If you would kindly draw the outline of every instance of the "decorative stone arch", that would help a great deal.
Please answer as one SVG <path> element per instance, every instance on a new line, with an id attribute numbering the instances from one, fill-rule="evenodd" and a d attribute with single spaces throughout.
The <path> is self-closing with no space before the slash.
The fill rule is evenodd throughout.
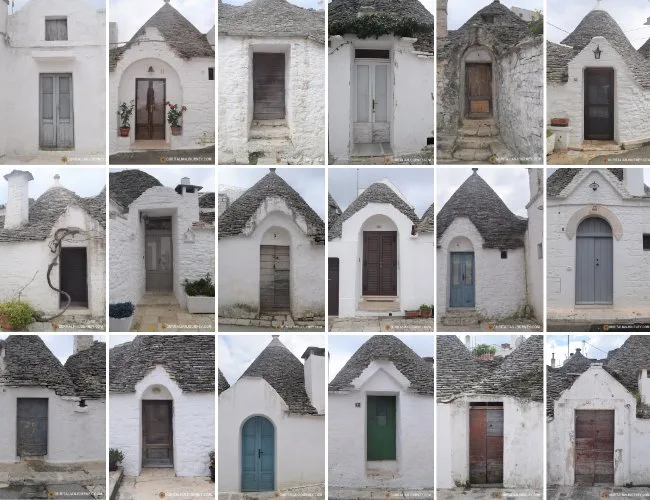
<path id="1" fill-rule="evenodd" d="M 492 88 L 491 113 L 492 118 L 496 121 L 498 120 L 497 112 L 498 106 L 496 74 L 496 58 L 494 52 L 490 47 L 480 44 L 476 44 L 468 47 L 461 56 L 459 61 L 460 67 L 459 76 L 459 94 L 460 118 L 461 124 L 463 119 L 467 116 L 466 83 L 466 65 L 469 63 L 479 63 L 490 64 L 492 68 L 492 80 L 491 84 Z"/>
<path id="2" fill-rule="evenodd" d="M 619 218 L 609 209 L 601 205 L 592 205 L 590 206 L 586 206 L 576 211 L 570 218 L 566 226 L 565 232 L 568 239 L 571 240 L 576 236 L 577 230 L 581 222 L 588 218 L 595 217 L 603 219 L 608 222 L 612 229 L 612 232 L 616 240 L 620 240 L 623 235 L 623 226 Z"/>
<path id="3" fill-rule="evenodd" d="M 474 252 L 474 246 L 472 242 L 468 237 L 464 236 L 454 236 L 450 241 L 447 246 L 447 252 L 450 253 L 454 251 L 457 252 Z"/>

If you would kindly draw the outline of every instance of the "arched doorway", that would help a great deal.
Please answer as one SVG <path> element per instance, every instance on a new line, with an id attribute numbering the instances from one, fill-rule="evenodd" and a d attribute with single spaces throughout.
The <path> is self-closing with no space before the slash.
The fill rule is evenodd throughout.
<path id="1" fill-rule="evenodd" d="M 611 305 L 613 301 L 613 244 L 612 229 L 609 223 L 601 218 L 591 217 L 582 221 L 578 227 L 576 235 L 576 305 Z"/>
<path id="2" fill-rule="evenodd" d="M 255 416 L 248 419 L 242 427 L 241 442 L 242 455 L 241 484 L 241 492 L 266 491 L 273 491 L 275 487 L 275 479 L 274 475 L 275 469 L 275 438 L 274 427 L 270 420 L 262 416 Z"/>
<path id="3" fill-rule="evenodd" d="M 173 430 L 173 400 L 170 392 L 166 387 L 159 385 L 150 386 L 142 395 L 142 467 L 174 467 Z"/>

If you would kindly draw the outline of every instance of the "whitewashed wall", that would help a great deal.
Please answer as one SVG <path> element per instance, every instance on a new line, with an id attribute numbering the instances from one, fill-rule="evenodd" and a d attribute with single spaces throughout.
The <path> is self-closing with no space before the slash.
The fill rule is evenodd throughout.
<path id="1" fill-rule="evenodd" d="M 9 58 L 11 54 L 10 50 L 4 43 L 0 43 L 0 61 L 3 61 L 4 67 L 4 71 L 0 72 L 0 89 L 5 93 L 8 89 L 8 80 L 7 76 L 11 67 L 9 63 Z M 3 34 L 7 34 L 7 25 L 9 12 L 7 0 L 0 1 L 0 36 Z M 6 120 L 0 120 L 0 138 L 6 138 Z M 6 140 L 0 140 L 0 158 L 5 154 L 6 144 Z"/>
<path id="2" fill-rule="evenodd" d="M 544 169 L 529 169 L 530 190 L 534 198 L 540 187 L 539 197 L 531 199 L 527 210 L 528 220 L 528 228 L 525 241 L 526 259 L 527 300 L 533 311 L 538 322 L 543 323 L 544 317 L 544 298 L 543 294 L 544 280 L 544 261 L 539 254 L 538 245 L 542 244 L 542 253 L 546 244 L 544 236 L 544 193 L 543 189 L 544 181 Z"/>
<path id="3" fill-rule="evenodd" d="M 220 493 L 241 491 L 241 431 L 246 421 L 253 416 L 264 416 L 272 422 L 275 430 L 275 489 L 280 490 L 298 486 L 319 484 L 325 482 L 325 415 L 305 415 L 289 414 L 287 405 L 278 394 L 264 379 L 256 377 L 244 377 L 219 396 L 219 418 L 218 473 L 219 489 Z"/>

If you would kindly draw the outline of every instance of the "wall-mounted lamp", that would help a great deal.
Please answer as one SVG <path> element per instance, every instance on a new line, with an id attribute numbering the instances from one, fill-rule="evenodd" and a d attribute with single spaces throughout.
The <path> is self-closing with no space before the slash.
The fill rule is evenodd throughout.
<path id="1" fill-rule="evenodd" d="M 590 184 L 590 188 L 594 191 L 595 191 L 599 188 L 599 184 L 595 182 L 594 182 Z"/>
<path id="2" fill-rule="evenodd" d="M 148 70 L 148 73 L 152 74 L 154 73 L 154 69 L 151 65 Z"/>
<path id="3" fill-rule="evenodd" d="M 600 59 L 601 57 L 602 52 L 599 47 L 599 44 L 596 49 L 594 51 L 595 59 Z"/>

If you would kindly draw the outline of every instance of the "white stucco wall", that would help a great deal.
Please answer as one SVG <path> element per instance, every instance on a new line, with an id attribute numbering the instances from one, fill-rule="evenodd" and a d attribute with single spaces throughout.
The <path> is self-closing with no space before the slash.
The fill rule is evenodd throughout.
<path id="1" fill-rule="evenodd" d="M 354 390 L 328 393 L 329 422 L 328 427 L 329 487 L 370 488 L 393 489 L 434 488 L 434 395 L 420 395 L 409 391 L 410 382 L 389 361 L 373 361 L 353 383 Z M 366 461 L 367 395 L 396 395 L 396 461 Z"/>
<path id="2" fill-rule="evenodd" d="M 614 93 L 615 99 L 614 120 L 614 140 L 619 143 L 630 142 L 650 139 L 650 122 L 646 119 L 650 112 L 650 89 L 643 89 L 637 82 L 621 56 L 611 44 L 604 37 L 596 37 L 568 64 L 569 76 L 567 83 L 549 83 L 547 93 L 547 120 L 554 118 L 570 118 L 570 145 L 577 146 L 584 140 L 584 72 L 586 68 L 613 68 L 615 73 Z M 594 59 L 594 51 L 598 45 L 602 52 L 600 60 Z"/>
<path id="3" fill-rule="evenodd" d="M 525 245 L 527 300 L 532 309 L 536 318 L 542 325 L 544 318 L 544 283 L 545 279 L 543 254 L 545 245 L 544 228 L 544 169 L 529 169 L 529 175 L 530 187 L 533 197 L 529 203 L 527 211 L 528 221 L 528 229 L 526 234 Z M 542 258 L 539 253 L 539 245 L 541 244 Z M 538 196 L 538 189 L 539 185 L 540 189 Z"/>
<path id="4" fill-rule="evenodd" d="M 325 482 L 325 415 L 307 415 L 289 414 L 287 405 L 278 394 L 264 379 L 256 377 L 244 377 L 219 396 L 218 477 L 220 493 L 241 491 L 241 431 L 246 421 L 252 416 L 263 416 L 272 422 L 275 432 L 275 489 L 280 490 L 303 485 L 313 485 Z"/>
<path id="5" fill-rule="evenodd" d="M 3 386 L 0 392 L 0 406 L 3 410 L 0 416 L 0 463 L 17 463 L 21 459 L 16 455 L 17 437 L 17 398 L 48 398 L 48 441 L 46 463 L 72 463 L 92 461 L 105 461 L 106 457 L 105 441 L 106 427 L 106 409 L 105 400 L 86 400 L 86 407 L 79 407 L 79 397 L 59 397 L 53 390 L 39 387 L 25 387 L 19 388 Z"/>
<path id="6" fill-rule="evenodd" d="M 39 75 L 45 73 L 72 73 L 74 124 L 74 152 L 86 155 L 105 155 L 105 121 L 106 111 L 105 88 L 105 72 L 106 50 L 104 33 L 106 28 L 105 10 L 96 10 L 83 0 L 32 0 L 9 17 L 8 28 L 10 43 L 4 50 L 6 56 L 3 62 L 4 81 L 3 93 L 13 96 L 7 103 L 8 107 L 5 111 L 11 126 L 7 126 L 4 134 L 0 134 L 0 141 L 8 154 L 23 155 L 36 153 L 39 149 Z M 68 17 L 68 41 L 45 41 L 45 17 Z M 0 32 L 5 29 L 1 25 Z"/>
<path id="7" fill-rule="evenodd" d="M 475 309 L 481 315 L 488 318 L 503 318 L 519 313 L 526 302 L 526 265 L 524 248 L 507 249 L 507 259 L 501 259 L 501 250 L 483 248 L 483 238 L 470 220 L 464 217 L 459 217 L 454 220 L 441 236 L 437 250 L 437 314 L 444 314 L 449 308 L 449 269 L 451 252 L 474 252 L 475 272 Z"/>
<path id="8" fill-rule="evenodd" d="M 9 12 L 8 9 L 8 0 L 2 0 L 0 3 L 0 38 L 7 34 L 7 24 Z M 8 64 L 7 62 L 10 54 L 10 50 L 4 43 L 0 43 L 0 59 L 8 68 Z M 0 89 L 7 89 L 8 84 L 7 71 L 2 71 L 0 74 Z M 0 120 L 0 137 L 6 137 L 6 125 L 5 120 Z M 4 140 L 0 140 L 0 159 L 5 153 L 6 145 Z"/>
<path id="9" fill-rule="evenodd" d="M 325 129 L 324 73 L 325 59 L 323 44 L 302 37 L 264 38 L 219 36 L 219 164 L 234 162 L 248 164 L 248 154 L 256 148 L 249 148 L 248 139 L 253 116 L 252 106 L 253 100 L 252 91 L 253 53 L 258 52 L 285 53 L 285 95 L 286 119 L 293 148 L 290 154 L 303 157 L 303 163 L 318 163 L 324 161 Z"/>
<path id="10" fill-rule="evenodd" d="M 452 488 L 469 481 L 470 457 L 469 452 L 470 402 L 503 402 L 504 417 L 503 454 L 503 485 L 507 488 L 542 488 L 543 479 L 544 415 L 544 403 L 502 396 L 482 396 L 476 395 L 457 399 L 449 403 L 438 403 L 436 413 L 437 439 L 437 487 L 445 489 Z"/>
<path id="11" fill-rule="evenodd" d="M 173 452 L 175 476 L 209 476 L 209 453 L 215 449 L 215 392 L 190 393 L 183 392 L 162 366 L 158 365 L 135 385 L 135 393 L 110 393 L 109 442 L 111 448 L 116 448 L 124 453 L 125 458 L 122 464 L 126 476 L 138 476 L 142 468 L 142 399 L 171 399 L 173 403 Z M 160 393 L 168 396 L 155 397 L 150 390 L 154 386 L 164 388 Z"/>
<path id="12" fill-rule="evenodd" d="M 188 107 L 180 122 L 182 129 L 182 136 L 172 136 L 170 126 L 166 119 L 168 106 L 165 111 L 165 140 L 171 149 L 202 148 L 215 143 L 215 113 L 214 109 L 215 81 L 208 79 L 209 67 L 215 67 L 214 58 L 203 57 L 186 60 L 176 55 L 163 40 L 162 36 L 156 28 L 148 28 L 140 38 L 144 43 L 135 43 L 123 54 L 114 71 L 109 72 L 109 146 L 110 154 L 128 150 L 135 141 L 135 110 L 131 118 L 130 136 L 126 139 L 119 136 L 119 118 L 117 111 L 121 103 L 135 101 L 136 78 L 161 78 L 166 80 L 166 101 Z M 151 66 L 155 69 L 153 74 L 147 72 Z"/>
<path id="13" fill-rule="evenodd" d="M 604 319 L 630 318 L 636 315 L 650 316 L 650 290 L 647 285 L 650 280 L 650 252 L 643 250 L 642 235 L 650 233 L 650 199 L 630 198 L 622 182 L 607 170 L 587 169 L 578 174 L 562 193 L 563 197 L 549 198 L 547 202 L 547 305 L 549 318 L 572 316 L 576 318 L 593 316 L 593 308 L 575 306 L 576 227 L 583 220 L 590 216 L 604 217 L 613 228 L 613 305 L 597 312 Z M 616 237 L 617 220 L 622 230 L 620 239 Z M 594 192 L 590 185 L 595 181 L 599 186 L 598 190 Z"/>

